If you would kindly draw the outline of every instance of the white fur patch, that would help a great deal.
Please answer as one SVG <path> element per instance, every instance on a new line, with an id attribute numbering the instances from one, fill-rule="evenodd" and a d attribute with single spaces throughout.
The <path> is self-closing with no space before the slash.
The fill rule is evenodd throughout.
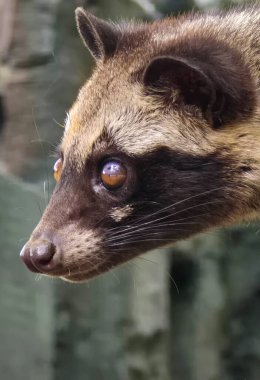
<path id="1" fill-rule="evenodd" d="M 128 206 L 120 207 L 122 208 L 118 207 L 113 208 L 111 212 L 110 213 L 111 218 L 112 218 L 117 222 L 118 222 L 124 219 L 132 213 L 133 209 L 134 208 L 130 205 L 126 205 Z"/>

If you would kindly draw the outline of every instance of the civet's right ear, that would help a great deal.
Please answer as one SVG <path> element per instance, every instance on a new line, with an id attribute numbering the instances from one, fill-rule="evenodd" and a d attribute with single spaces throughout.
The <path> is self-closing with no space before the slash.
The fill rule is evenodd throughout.
<path id="1" fill-rule="evenodd" d="M 198 67 L 183 59 L 169 56 L 164 56 L 162 57 L 158 57 L 151 61 L 145 71 L 143 79 L 145 86 L 160 90 L 158 94 L 166 94 L 162 89 L 167 90 L 175 89 L 179 90 L 179 95 L 186 104 L 197 106 L 201 109 L 203 113 L 209 116 L 216 99 L 216 92 L 213 84 L 209 77 Z"/>
<path id="2" fill-rule="evenodd" d="M 97 60 L 102 60 L 108 57 L 113 55 L 115 53 L 120 36 L 120 32 L 115 25 L 112 24 L 96 17 L 82 8 L 83 7 L 78 7 L 75 12 L 76 18 L 77 27 L 80 35 L 85 45 L 89 50 L 93 56 Z"/>
<path id="3" fill-rule="evenodd" d="M 237 66 L 234 65 L 232 59 L 229 59 L 230 67 L 225 63 L 226 56 L 213 67 L 211 63 L 190 60 L 185 58 L 170 56 L 159 56 L 151 61 L 145 71 L 143 77 L 143 82 L 146 87 L 154 89 L 160 95 L 168 101 L 172 102 L 171 89 L 177 89 L 179 92 L 179 99 L 185 103 L 200 108 L 205 117 L 209 120 L 214 127 L 219 127 L 227 123 L 233 122 L 240 119 L 242 120 L 250 115 L 254 106 L 255 101 L 254 96 L 254 88 L 251 77 L 244 69 L 242 65 L 237 62 Z"/>

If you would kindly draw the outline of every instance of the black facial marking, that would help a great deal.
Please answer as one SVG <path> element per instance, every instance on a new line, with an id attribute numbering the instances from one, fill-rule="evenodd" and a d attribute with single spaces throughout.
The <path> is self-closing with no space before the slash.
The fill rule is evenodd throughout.
<path id="1" fill-rule="evenodd" d="M 59 184 L 53 197 L 60 205 L 53 205 L 62 215 L 66 209 L 66 215 L 59 218 L 63 220 L 67 217 L 69 222 L 75 220 L 84 228 L 99 229 L 105 237 L 108 232 L 108 240 L 104 239 L 108 249 L 117 249 L 123 246 L 135 251 L 141 251 L 157 247 L 169 242 L 185 238 L 206 228 L 212 227 L 225 219 L 235 207 L 235 191 L 237 190 L 236 177 L 244 168 L 238 168 L 223 154 L 210 154 L 201 157 L 166 148 L 162 148 L 140 157 L 131 158 L 113 149 L 110 153 L 112 158 L 120 157 L 121 162 L 128 167 L 128 171 L 132 173 L 127 182 L 118 192 L 100 188 L 97 192 L 94 186 L 98 186 L 99 163 L 103 156 L 96 152 L 88 160 L 84 169 L 79 173 L 69 166 L 65 167 Z M 134 210 L 121 221 L 115 222 L 109 215 L 114 207 L 123 207 L 130 204 Z M 130 226 L 129 232 L 125 235 L 120 233 L 126 226 Z M 109 232 L 111 228 L 115 228 L 116 236 L 113 243 L 113 233 Z M 110 155 L 107 151 L 105 156 Z"/>
<path id="2" fill-rule="evenodd" d="M 103 220 L 99 225 L 105 237 L 105 250 L 116 252 L 127 251 L 129 255 L 136 254 L 188 237 L 216 225 L 230 214 L 235 206 L 235 192 L 236 188 L 228 171 L 233 171 L 231 176 L 235 179 L 235 172 L 231 162 L 220 155 L 209 155 L 202 157 L 195 156 L 164 148 L 134 159 L 132 163 L 136 172 L 136 183 L 128 197 L 117 203 L 119 208 L 130 203 L 133 209 L 127 217 L 117 223 L 112 220 Z M 96 213 L 101 215 L 108 214 L 112 206 L 106 199 L 100 199 L 95 208 Z"/>

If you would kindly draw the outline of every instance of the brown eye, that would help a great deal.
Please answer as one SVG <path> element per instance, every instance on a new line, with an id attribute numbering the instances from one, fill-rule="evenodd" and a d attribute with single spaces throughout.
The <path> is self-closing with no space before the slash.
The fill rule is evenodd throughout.
<path id="1" fill-rule="evenodd" d="M 57 183 L 60 180 L 62 171 L 63 163 L 62 159 L 61 158 L 57 160 L 54 165 L 53 172 L 54 178 Z"/>
<path id="2" fill-rule="evenodd" d="M 123 185 L 126 180 L 127 175 L 127 171 L 125 167 L 122 163 L 115 161 L 110 161 L 106 163 L 105 163 L 102 169 L 101 174 L 101 178 L 103 183 L 106 188 L 110 190 L 114 190 L 119 188 Z"/>

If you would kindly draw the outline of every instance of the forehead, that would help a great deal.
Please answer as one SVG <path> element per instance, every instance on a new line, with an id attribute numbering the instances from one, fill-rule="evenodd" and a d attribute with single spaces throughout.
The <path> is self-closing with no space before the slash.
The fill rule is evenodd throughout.
<path id="1" fill-rule="evenodd" d="M 65 156 L 71 154 L 79 166 L 83 165 L 92 152 L 97 142 L 102 142 L 104 147 L 111 144 L 124 153 L 138 156 L 152 151 L 162 146 L 187 150 L 187 140 L 189 136 L 188 129 L 193 130 L 193 134 L 199 133 L 199 128 L 194 128 L 193 121 L 176 109 L 167 113 L 158 107 L 158 99 L 155 100 L 148 96 L 143 94 L 143 89 L 140 83 L 133 83 L 127 76 L 125 70 L 122 74 L 119 69 L 116 78 L 109 70 L 103 71 L 97 71 L 81 90 L 76 101 L 68 114 L 63 140 L 61 146 Z M 199 147 L 191 143 L 188 149 L 196 151 Z"/>

